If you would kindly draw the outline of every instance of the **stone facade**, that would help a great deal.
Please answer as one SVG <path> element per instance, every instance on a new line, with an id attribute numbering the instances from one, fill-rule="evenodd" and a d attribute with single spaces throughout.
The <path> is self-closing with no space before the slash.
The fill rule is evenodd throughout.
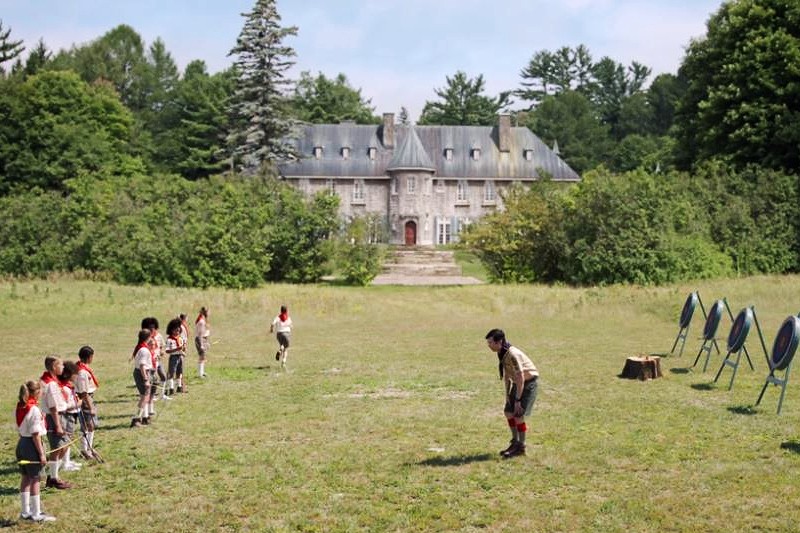
<path id="1" fill-rule="evenodd" d="M 308 194 L 327 191 L 340 197 L 341 214 L 347 218 L 376 213 L 387 227 L 390 244 L 425 245 L 446 244 L 457 240 L 459 231 L 465 226 L 485 215 L 503 207 L 500 191 L 516 183 L 524 185 L 548 175 L 555 181 L 574 182 L 581 178 L 527 128 L 511 127 L 509 115 L 501 115 L 497 127 L 457 126 L 399 126 L 394 124 L 393 114 L 384 114 L 383 125 L 377 126 L 348 124 L 304 126 L 296 141 L 301 160 L 280 165 L 281 176 Z"/>

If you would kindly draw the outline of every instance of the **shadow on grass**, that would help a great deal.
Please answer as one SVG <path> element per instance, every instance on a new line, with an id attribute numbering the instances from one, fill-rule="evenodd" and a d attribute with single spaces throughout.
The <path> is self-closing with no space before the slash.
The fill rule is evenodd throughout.
<path id="1" fill-rule="evenodd" d="M 790 451 L 794 453 L 800 454 L 800 441 L 795 440 L 792 440 L 781 443 L 780 448 L 786 450 Z"/>
<path id="2" fill-rule="evenodd" d="M 122 429 L 131 429 L 130 422 L 130 421 L 120 424 L 106 425 L 104 424 L 96 428 L 100 431 L 112 431 Z M 130 416 L 125 418 L 131 418 Z"/>
<path id="3" fill-rule="evenodd" d="M 752 405 L 740 405 L 736 406 L 732 406 L 727 408 L 728 411 L 735 414 L 746 415 L 750 416 L 758 414 Z"/>
<path id="4" fill-rule="evenodd" d="M 705 391 L 715 390 L 716 388 L 714 384 L 715 383 L 695 383 L 690 385 L 691 388 L 696 390 Z"/>
<path id="5" fill-rule="evenodd" d="M 670 368 L 670 372 L 674 374 L 688 374 L 692 371 L 690 367 L 685 367 L 687 368 Z"/>
<path id="6" fill-rule="evenodd" d="M 494 455 L 487 453 L 482 454 L 466 455 L 459 455 L 448 457 L 433 457 L 416 463 L 423 466 L 435 466 L 439 467 L 444 466 L 457 466 L 477 462 L 481 462 L 490 460 L 494 458 Z"/>
<path id="7" fill-rule="evenodd" d="M 0 528 L 9 528 L 18 525 L 18 522 L 6 519 L 0 519 Z"/>

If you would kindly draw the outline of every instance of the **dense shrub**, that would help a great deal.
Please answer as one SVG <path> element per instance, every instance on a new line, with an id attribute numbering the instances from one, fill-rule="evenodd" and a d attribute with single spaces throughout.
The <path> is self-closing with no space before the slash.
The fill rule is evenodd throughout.
<path id="1" fill-rule="evenodd" d="M 586 174 L 580 184 L 570 188 L 558 188 L 547 182 L 536 183 L 530 190 L 512 190 L 504 196 L 506 210 L 484 218 L 462 234 L 462 244 L 478 252 L 492 279 L 503 282 L 560 281 L 575 284 L 631 283 L 656 284 L 692 279 L 726 276 L 731 274 L 778 273 L 797 271 L 800 264 L 798 252 L 798 185 L 796 176 L 757 168 L 734 171 L 722 163 L 709 163 L 691 176 L 679 173 L 655 174 L 639 171 L 616 176 L 602 169 Z"/>
<path id="2" fill-rule="evenodd" d="M 44 275 L 52 271 L 75 270 L 110 273 L 113 279 L 123 283 L 144 283 L 196 286 L 254 287 L 265 281 L 309 282 L 318 280 L 324 273 L 331 252 L 327 237 L 336 230 L 338 204 L 335 197 L 318 197 L 308 200 L 298 191 L 272 178 L 232 178 L 218 177 L 192 182 L 170 175 L 155 176 L 135 175 L 130 178 L 107 176 L 103 179 L 83 177 L 68 181 L 69 195 L 29 192 L 0 198 L 0 221 L 7 231 L 0 233 L 0 269 L 4 273 L 23 275 Z"/>

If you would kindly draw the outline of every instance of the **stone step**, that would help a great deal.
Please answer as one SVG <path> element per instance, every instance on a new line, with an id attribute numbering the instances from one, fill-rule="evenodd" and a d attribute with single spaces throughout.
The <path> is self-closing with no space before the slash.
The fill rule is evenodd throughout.
<path id="1" fill-rule="evenodd" d="M 383 268 L 383 272 L 387 274 L 409 276 L 462 276 L 462 270 L 460 266 L 454 263 L 450 264 L 420 264 L 398 263 L 384 263 Z"/>
<path id="2" fill-rule="evenodd" d="M 442 263 L 449 264 L 454 262 L 454 256 L 453 252 L 445 251 L 434 253 L 418 253 L 405 251 L 403 252 L 396 252 L 392 255 L 394 262 L 399 263 L 419 264 Z"/>

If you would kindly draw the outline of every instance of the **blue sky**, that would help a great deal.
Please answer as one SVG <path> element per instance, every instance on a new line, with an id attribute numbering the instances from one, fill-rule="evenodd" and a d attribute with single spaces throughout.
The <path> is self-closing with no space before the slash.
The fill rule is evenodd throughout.
<path id="1" fill-rule="evenodd" d="M 676 72 L 691 38 L 704 36 L 706 20 L 723 4 L 718 0 L 277 0 L 283 26 L 296 25 L 299 36 L 285 40 L 297 53 L 293 76 L 304 70 L 332 77 L 341 72 L 371 101 L 377 112 L 396 112 L 405 105 L 415 121 L 426 100 L 435 100 L 434 88 L 445 87 L 445 77 L 463 69 L 471 78 L 483 73 L 489 95 L 520 87 L 519 73 L 538 50 L 586 44 L 596 60 L 605 55 L 628 65 L 633 59 L 651 67 L 654 73 Z M 245 20 L 240 14 L 250 10 L 255 0 L 0 0 L 0 18 L 5 29 L 11 28 L 13 38 L 23 39 L 30 48 L 42 37 L 50 49 L 68 48 L 71 44 L 89 42 L 121 23 L 131 25 L 148 44 L 160 36 L 181 68 L 194 59 L 203 59 L 214 73 L 232 62 L 228 55 Z"/>

